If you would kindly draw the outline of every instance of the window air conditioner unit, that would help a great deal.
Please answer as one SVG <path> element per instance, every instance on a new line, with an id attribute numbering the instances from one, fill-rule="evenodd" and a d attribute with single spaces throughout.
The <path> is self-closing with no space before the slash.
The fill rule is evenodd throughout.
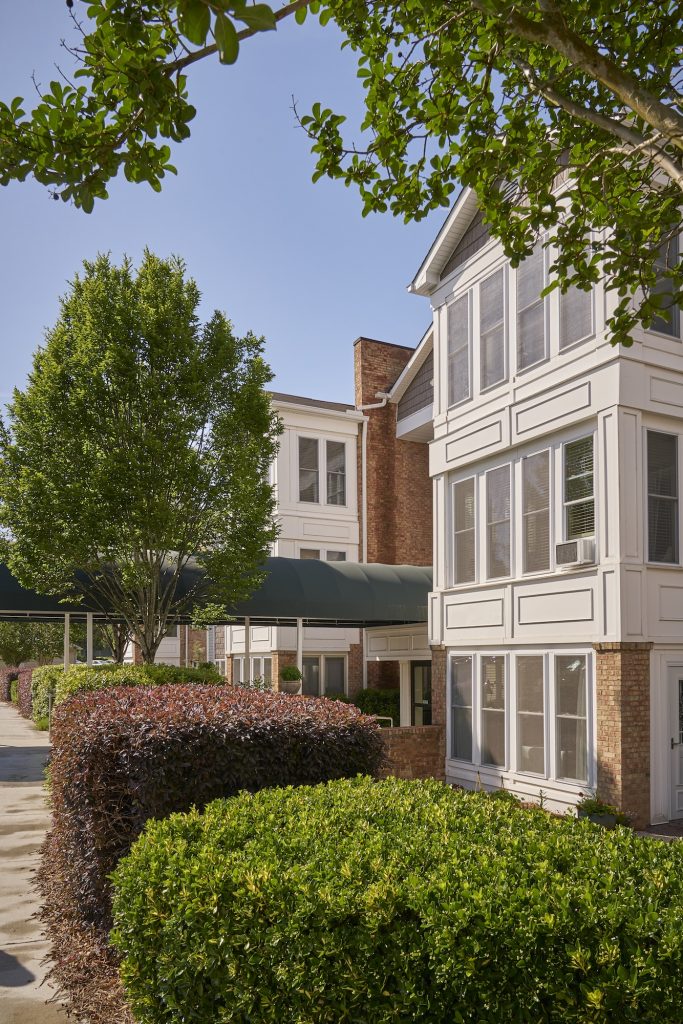
<path id="1" fill-rule="evenodd" d="M 567 542 L 557 544 L 555 552 L 557 569 L 569 569 L 582 566 L 595 564 L 595 538 L 581 538 Z"/>

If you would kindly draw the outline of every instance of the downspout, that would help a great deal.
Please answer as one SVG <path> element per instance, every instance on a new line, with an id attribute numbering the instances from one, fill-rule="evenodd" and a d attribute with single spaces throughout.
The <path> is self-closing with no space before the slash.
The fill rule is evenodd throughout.
<path id="1" fill-rule="evenodd" d="M 361 455 L 361 482 L 362 492 L 361 515 L 362 541 L 362 564 L 367 563 L 367 431 L 368 417 L 364 416 L 362 422 Z M 375 395 L 379 402 L 356 406 L 357 410 L 363 412 L 371 410 L 385 408 L 390 396 L 387 392 L 378 391 Z M 361 632 L 362 658 L 362 683 L 363 689 L 367 689 L 366 633 L 364 628 Z"/>

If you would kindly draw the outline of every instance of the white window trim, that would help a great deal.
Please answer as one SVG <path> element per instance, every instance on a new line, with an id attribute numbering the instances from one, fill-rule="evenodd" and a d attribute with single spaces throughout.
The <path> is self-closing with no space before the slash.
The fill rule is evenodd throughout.
<path id="1" fill-rule="evenodd" d="M 522 454 L 513 465 L 516 471 L 512 474 L 517 481 L 517 493 L 519 497 L 519 504 L 514 506 L 513 517 L 513 531 L 517 540 L 518 561 L 516 578 L 532 579 L 547 576 L 556 571 L 555 558 L 555 531 L 554 514 L 556 489 L 555 488 L 554 459 L 557 446 L 548 445 L 542 448 Z M 523 511 L 524 491 L 524 480 L 523 467 L 525 459 L 546 453 L 548 457 L 549 495 L 548 520 L 549 524 L 549 564 L 548 569 L 526 571 L 524 565 L 525 554 L 524 543 L 524 515 Z M 518 523 L 514 524 L 514 513 L 517 513 Z"/>
<path id="2" fill-rule="evenodd" d="M 325 651 L 303 651 L 303 659 L 313 658 L 317 658 L 319 662 L 320 696 L 325 696 L 326 684 L 326 673 L 324 670 L 324 662 L 326 658 L 343 659 L 344 665 L 344 687 L 342 692 L 346 697 L 348 694 L 348 656 L 345 652 Z"/>
<path id="3" fill-rule="evenodd" d="M 683 555 L 682 549 L 683 527 L 683 502 L 681 498 L 681 486 L 683 467 L 683 438 L 680 433 L 658 426 L 644 425 L 642 429 L 642 464 L 644 468 L 642 475 L 643 484 L 642 488 L 643 496 L 643 564 L 665 570 L 675 570 L 681 567 Z M 648 453 L 647 436 L 649 432 L 666 434 L 677 437 L 678 502 L 678 560 L 674 562 L 656 562 L 649 559 L 649 522 Z"/>
<path id="4" fill-rule="evenodd" d="M 495 266 L 488 269 L 486 273 L 479 277 L 476 283 L 477 307 L 477 323 L 478 357 L 477 378 L 479 382 L 479 395 L 486 395 L 505 384 L 509 382 L 510 368 L 510 339 L 511 335 L 510 324 L 510 310 L 511 306 L 509 282 L 509 263 L 501 262 Z M 481 285 L 501 269 L 503 270 L 503 303 L 504 315 L 503 319 L 504 335 L 503 343 L 504 349 L 504 375 L 500 380 L 486 387 L 481 387 L 481 350 L 482 346 L 481 325 L 480 292 Z"/>
<path id="5" fill-rule="evenodd" d="M 480 484 L 481 474 L 474 474 L 470 473 L 452 480 L 450 486 L 449 542 L 450 546 L 449 558 L 450 568 L 450 589 L 472 587 L 478 584 L 480 578 L 479 565 L 480 560 L 479 543 L 479 517 L 481 505 Z M 456 572 L 455 554 L 456 550 L 455 531 L 455 486 L 473 479 L 474 504 L 474 579 L 466 582 L 457 582 L 455 578 Z"/>
<path id="6" fill-rule="evenodd" d="M 593 463 L 592 475 L 593 487 L 592 497 L 593 505 L 593 534 L 586 535 L 586 539 L 591 538 L 597 542 L 598 530 L 597 507 L 598 463 L 597 434 L 595 430 L 581 432 L 570 438 L 565 439 L 561 444 L 560 469 L 562 488 L 561 492 L 562 498 L 561 505 L 562 527 L 560 535 L 565 543 L 571 541 L 584 538 L 568 538 L 567 518 L 566 511 L 569 506 L 587 502 L 589 498 L 575 499 L 568 503 L 566 497 L 566 468 L 565 453 L 567 446 L 589 437 L 592 439 Z"/>
<path id="7" fill-rule="evenodd" d="M 350 554 L 347 546 L 342 544 L 334 547 L 328 547 L 323 544 L 320 544 L 314 541 L 297 543 L 295 549 L 296 552 L 295 557 L 301 560 L 301 550 L 316 550 L 320 551 L 320 561 L 328 562 L 328 554 L 330 551 L 339 552 L 343 552 L 346 556 L 345 562 L 350 560 Z"/>
<path id="8" fill-rule="evenodd" d="M 460 408 L 473 400 L 474 396 L 473 351 L 473 288 L 468 288 L 465 292 L 450 297 L 445 307 L 446 337 L 445 357 L 446 371 L 446 387 L 445 391 L 448 411 Z M 468 356 L 468 396 L 450 405 L 450 391 L 449 387 L 450 371 L 450 360 L 448 326 L 449 308 L 465 296 L 467 300 L 468 316 L 468 340 L 467 344 Z"/>
<path id="9" fill-rule="evenodd" d="M 349 449 L 348 438 L 337 436 L 331 436 L 310 431 L 300 430 L 295 433 L 295 458 L 294 463 L 296 486 L 295 492 L 296 497 L 295 504 L 303 509 L 323 508 L 330 509 L 349 509 L 349 484 L 354 485 L 349 473 Z M 314 440 L 318 441 L 318 501 L 303 501 L 300 496 L 300 468 L 299 455 L 300 449 L 299 438 Z M 327 502 L 327 445 L 328 441 L 344 444 L 345 503 L 341 504 Z"/>
<path id="10" fill-rule="evenodd" d="M 513 570 L 516 566 L 516 557 L 514 531 L 515 502 L 516 498 L 514 484 L 513 462 L 503 462 L 498 466 L 492 467 L 484 472 L 484 518 L 485 538 L 484 567 L 484 578 L 488 581 L 507 580 L 513 577 Z M 506 574 L 498 576 L 492 576 L 488 575 L 489 561 L 489 545 L 488 532 L 489 528 L 488 515 L 488 499 L 489 475 L 503 468 L 507 468 L 508 472 L 509 498 L 509 516 L 508 525 L 509 547 L 509 568 Z M 476 507 L 475 509 L 475 552 L 476 550 Z"/>
<path id="11" fill-rule="evenodd" d="M 548 362 L 550 358 L 550 331 L 551 327 L 550 306 L 547 295 L 543 297 L 544 343 L 544 354 L 542 358 L 524 367 L 519 366 L 518 322 L 517 287 L 517 274 L 519 268 L 514 268 L 514 289 L 511 289 L 514 297 L 512 304 L 514 321 L 511 314 L 510 323 L 514 322 L 514 336 L 515 341 L 514 352 L 514 358 L 515 372 L 517 376 L 523 376 Z M 543 291 L 548 285 L 548 248 L 543 248 Z M 542 245 L 546 236 L 544 236 L 539 241 Z M 559 320 L 558 322 L 558 336 L 559 334 Z"/>

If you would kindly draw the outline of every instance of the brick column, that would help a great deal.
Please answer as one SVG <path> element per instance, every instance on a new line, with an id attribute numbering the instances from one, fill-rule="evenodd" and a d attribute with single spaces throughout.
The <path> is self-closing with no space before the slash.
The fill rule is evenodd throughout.
<path id="1" fill-rule="evenodd" d="M 446 719 L 447 698 L 446 691 L 446 679 L 447 653 L 444 645 L 431 646 L 432 656 L 432 721 L 435 725 L 446 726 Z M 446 754 L 444 746 L 444 759 Z"/>
<path id="2" fill-rule="evenodd" d="M 596 643 L 596 676 L 598 795 L 607 802 L 615 804 L 629 816 L 636 828 L 650 825 L 650 657 L 651 643 Z"/>
<path id="3" fill-rule="evenodd" d="M 272 659 L 272 671 L 273 689 L 279 692 L 281 687 L 280 672 L 283 667 L 288 666 L 296 666 L 297 662 L 297 651 L 273 651 L 271 655 Z"/>
<path id="4" fill-rule="evenodd" d="M 363 682 L 363 646 L 360 644 L 350 644 L 347 660 L 347 695 L 351 700 L 361 691 Z"/>

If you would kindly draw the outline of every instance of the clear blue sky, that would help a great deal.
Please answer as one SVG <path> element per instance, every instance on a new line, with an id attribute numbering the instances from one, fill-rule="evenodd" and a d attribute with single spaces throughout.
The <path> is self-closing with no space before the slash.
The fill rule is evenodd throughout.
<path id="1" fill-rule="evenodd" d="M 198 110 L 190 139 L 173 150 L 179 177 L 169 177 L 160 196 L 146 186 L 117 180 L 90 216 L 50 197 L 46 189 L 31 181 L 0 188 L 0 356 L 0 402 L 4 403 L 14 386 L 23 387 L 34 351 L 58 314 L 58 299 L 82 261 L 106 250 L 118 261 L 125 252 L 137 262 L 145 245 L 160 255 L 179 254 L 203 293 L 202 317 L 216 307 L 225 311 L 241 334 L 249 329 L 264 336 L 277 390 L 339 401 L 353 400 L 352 341 L 361 334 L 406 345 L 416 345 L 430 319 L 427 300 L 407 294 L 406 288 L 444 218 L 440 211 L 419 224 L 405 225 L 388 214 L 362 218 L 359 195 L 336 181 L 310 182 L 314 164 L 307 138 L 295 123 L 291 105 L 292 94 L 304 113 L 318 100 L 359 120 L 362 94 L 350 52 L 341 50 L 337 30 L 308 19 L 303 27 L 284 22 L 278 31 L 246 41 L 234 68 L 221 67 L 214 58 L 190 70 L 191 99 Z M 72 33 L 64 0 L 27 0 L 3 4 L 0 18 L 0 98 L 5 101 L 19 94 L 32 104 L 32 71 L 44 85 L 57 76 L 54 63 L 68 63 L 58 41 Z"/>

